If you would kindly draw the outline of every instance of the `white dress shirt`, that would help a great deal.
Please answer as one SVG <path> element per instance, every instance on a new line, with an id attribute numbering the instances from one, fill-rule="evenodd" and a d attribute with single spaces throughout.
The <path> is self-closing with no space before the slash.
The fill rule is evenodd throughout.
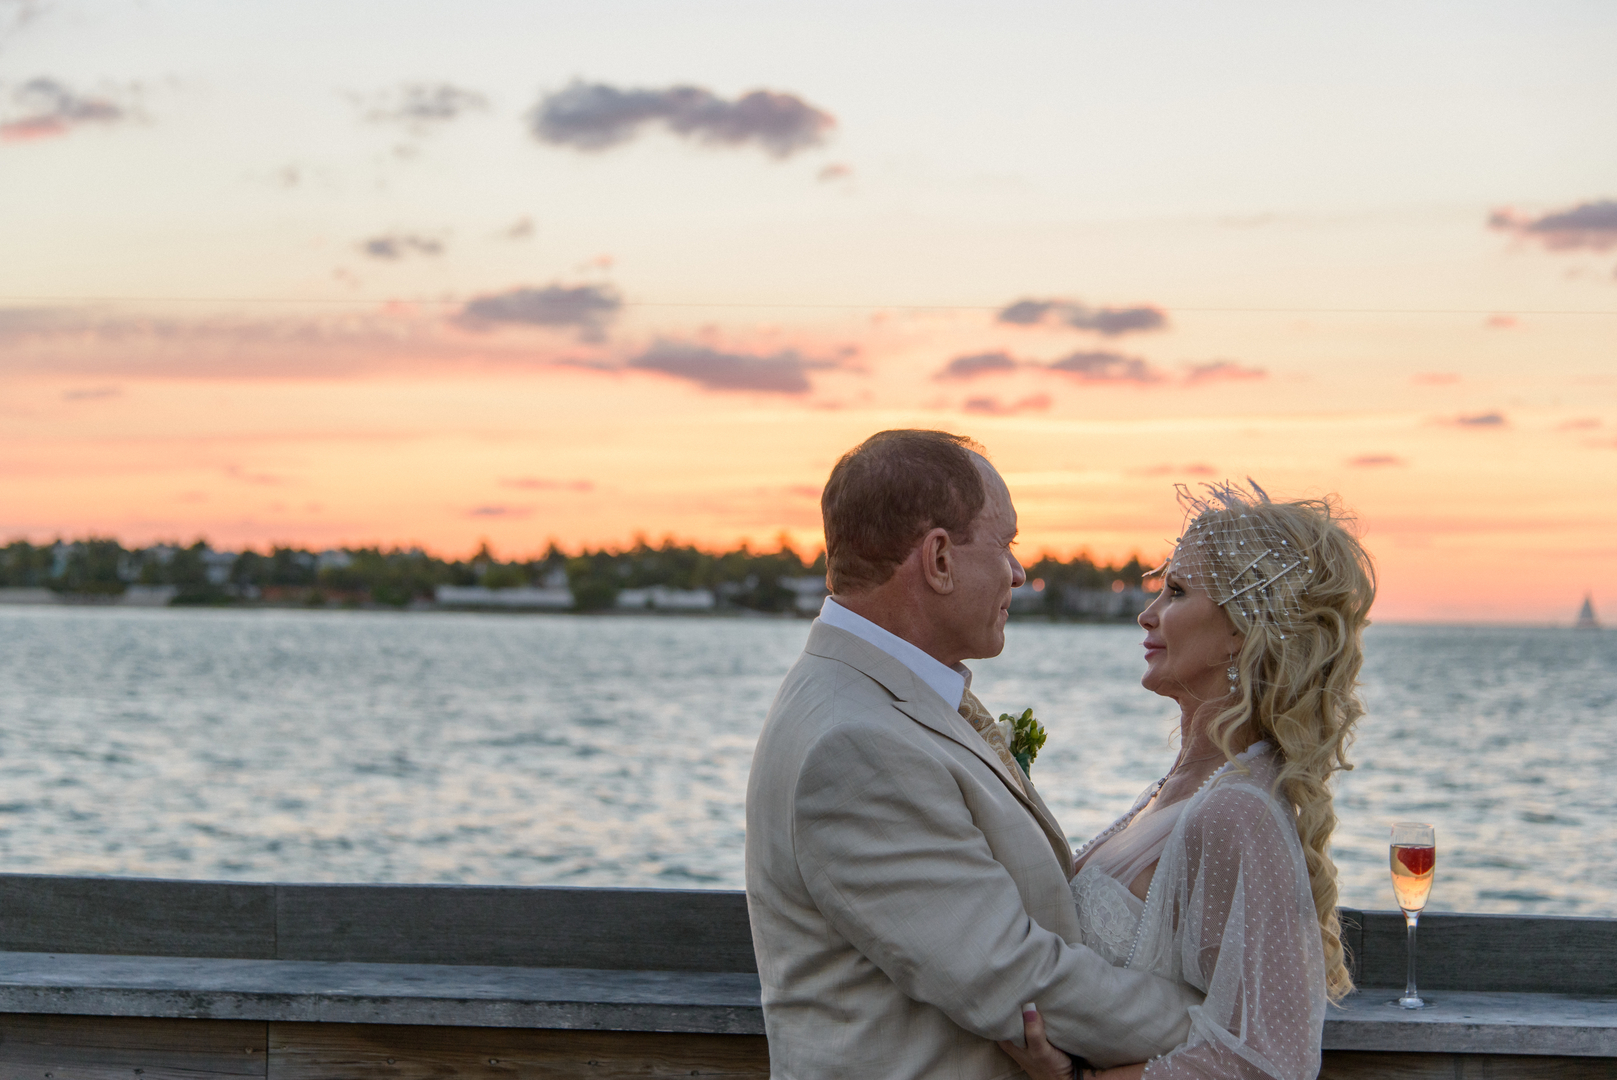
<path id="1" fill-rule="evenodd" d="M 958 711 L 971 679 L 971 671 L 962 664 L 951 667 L 937 660 L 918 647 L 839 604 L 831 597 L 826 597 L 819 617 L 820 621 L 849 633 L 874 646 L 901 663 L 941 697 L 953 709 Z"/>

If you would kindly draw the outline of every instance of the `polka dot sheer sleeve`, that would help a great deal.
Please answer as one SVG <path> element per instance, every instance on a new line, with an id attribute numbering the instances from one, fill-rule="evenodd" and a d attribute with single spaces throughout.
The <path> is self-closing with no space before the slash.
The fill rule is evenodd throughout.
<path id="1" fill-rule="evenodd" d="M 1146 1066 L 1148 1079 L 1217 1078 L 1307 1080 L 1318 1075 L 1326 1000 L 1323 952 L 1304 856 L 1285 797 L 1270 794 L 1275 764 L 1270 755 L 1248 760 L 1249 774 L 1230 771 L 1192 801 L 1164 849 L 1151 884 L 1130 966 L 1188 984 L 1206 993 L 1205 1004 L 1191 1009 L 1192 1029 L 1186 1043 Z"/>

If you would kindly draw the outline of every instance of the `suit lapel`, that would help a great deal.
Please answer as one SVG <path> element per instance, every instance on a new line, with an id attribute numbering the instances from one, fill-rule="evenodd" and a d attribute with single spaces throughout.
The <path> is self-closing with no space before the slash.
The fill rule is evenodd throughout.
<path id="1" fill-rule="evenodd" d="M 1071 847 L 1061 829 L 1029 778 L 1024 776 L 1025 791 L 1009 775 L 1006 766 L 978 732 L 958 713 L 950 712 L 944 702 L 895 701 L 895 707 L 916 721 L 963 746 L 991 768 L 1010 792 L 1026 806 L 1040 825 L 1067 877 L 1071 878 L 1073 865 Z"/>
<path id="2" fill-rule="evenodd" d="M 990 768 L 1006 787 L 1027 808 L 1040 825 L 1067 877 L 1073 876 L 1072 850 L 1063 832 L 1030 781 L 1025 781 L 1026 791 L 1010 776 L 1004 763 L 973 726 L 896 658 L 854 635 L 816 620 L 813 624 L 805 652 L 849 664 L 884 687 L 895 698 L 894 707 L 922 725 L 965 748 Z"/>
<path id="3" fill-rule="evenodd" d="M 1070 880 L 1075 872 L 1073 848 L 1058 823 L 1033 784 L 1028 777 L 1028 792 L 1033 809 L 1051 844 L 1066 877 Z"/>
<path id="4" fill-rule="evenodd" d="M 946 703 L 939 701 L 901 701 L 894 702 L 895 708 L 930 729 L 962 745 L 989 766 L 1006 786 L 1021 798 L 1031 809 L 1034 805 L 1031 800 L 1024 797 L 1018 784 L 1009 774 L 1006 766 L 995 751 L 967 720 L 958 713 L 948 710 Z"/>

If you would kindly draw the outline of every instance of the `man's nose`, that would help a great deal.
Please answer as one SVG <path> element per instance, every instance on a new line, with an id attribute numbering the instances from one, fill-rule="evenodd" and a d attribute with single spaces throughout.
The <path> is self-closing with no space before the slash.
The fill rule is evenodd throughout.
<path id="1" fill-rule="evenodd" d="M 1012 584 L 1014 588 L 1022 586 L 1027 581 L 1026 571 L 1014 555 L 1010 555 L 1010 561 L 1013 572 Z"/>

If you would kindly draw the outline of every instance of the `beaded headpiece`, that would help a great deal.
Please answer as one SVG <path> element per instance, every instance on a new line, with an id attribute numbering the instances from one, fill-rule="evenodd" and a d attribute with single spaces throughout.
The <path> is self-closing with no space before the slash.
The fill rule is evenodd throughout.
<path id="1" fill-rule="evenodd" d="M 1282 638 L 1297 625 L 1305 608 L 1304 598 L 1313 572 L 1310 555 L 1261 508 L 1272 504 L 1265 491 L 1249 478 L 1250 492 L 1235 484 L 1202 484 L 1206 497 L 1196 495 L 1183 484 L 1176 485 L 1178 500 L 1186 515 L 1186 525 L 1163 572 L 1169 570 L 1189 585 L 1202 589 L 1240 625 L 1242 618 L 1249 625 L 1265 622 L 1275 626 Z"/>

